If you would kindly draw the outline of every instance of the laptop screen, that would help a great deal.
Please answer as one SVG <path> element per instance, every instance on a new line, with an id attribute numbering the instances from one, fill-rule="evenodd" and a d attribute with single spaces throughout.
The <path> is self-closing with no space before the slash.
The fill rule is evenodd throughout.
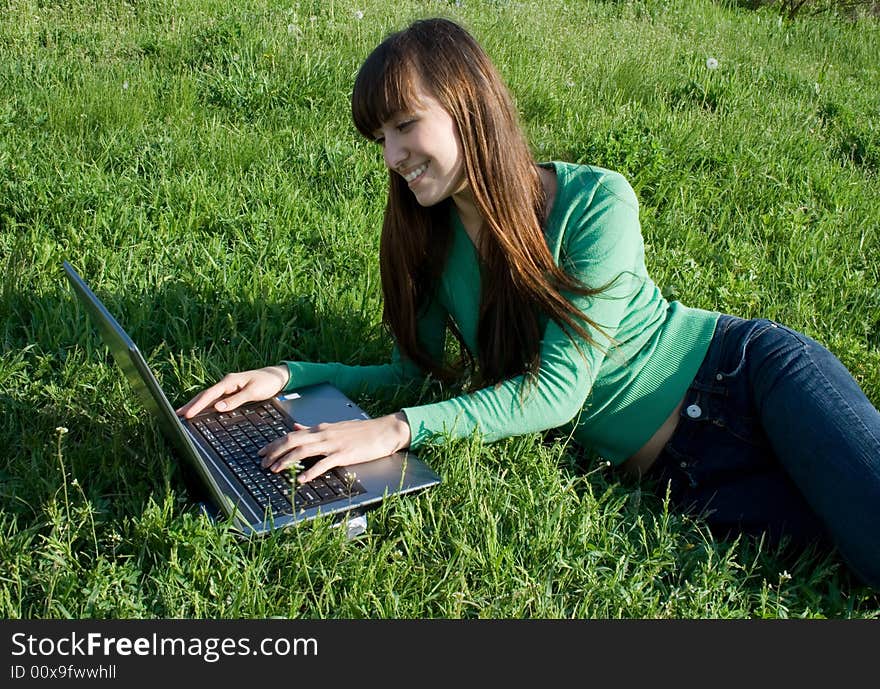
<path id="1" fill-rule="evenodd" d="M 64 261 L 63 266 L 78 298 L 98 328 L 104 342 L 108 347 L 143 405 L 159 422 L 166 437 L 172 438 L 185 454 L 196 452 L 169 402 L 136 345 L 111 314 L 68 262 Z"/>

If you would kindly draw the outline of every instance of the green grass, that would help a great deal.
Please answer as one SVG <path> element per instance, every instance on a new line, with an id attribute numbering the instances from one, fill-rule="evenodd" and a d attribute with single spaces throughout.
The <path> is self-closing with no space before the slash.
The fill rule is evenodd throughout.
<path id="1" fill-rule="evenodd" d="M 0 614 L 6 617 L 879 617 L 879 596 L 856 583 L 834 553 L 782 553 L 754 540 L 715 542 L 700 521 L 668 512 L 665 502 L 600 465 L 579 463 L 576 448 L 561 438 L 531 435 L 487 445 L 474 438 L 435 444 L 420 453 L 444 478 L 442 485 L 418 496 L 389 501 L 369 515 L 369 532 L 351 542 L 325 520 L 263 539 L 242 540 L 202 518 L 187 495 L 178 466 L 71 297 L 59 264 L 70 259 L 134 337 L 176 403 L 225 373 L 290 358 L 372 363 L 387 359 L 390 343 L 382 328 L 377 252 L 386 178 L 377 149 L 357 137 L 348 113 L 351 82 L 362 59 L 385 34 L 419 16 L 441 14 L 462 20 L 485 46 L 511 87 L 538 158 L 594 163 L 625 172 L 640 197 L 649 271 L 668 296 L 693 306 L 780 320 L 824 342 L 848 365 L 875 405 L 880 403 L 880 135 L 880 27 L 874 19 L 853 24 L 827 16 L 782 22 L 772 10 L 748 11 L 732 3 L 610 2 L 487 2 L 196 0 L 112 1 L 0 0 L 0 334 L 4 348 L 0 360 Z M 363 400 L 376 413 L 395 409 L 390 398 Z"/>

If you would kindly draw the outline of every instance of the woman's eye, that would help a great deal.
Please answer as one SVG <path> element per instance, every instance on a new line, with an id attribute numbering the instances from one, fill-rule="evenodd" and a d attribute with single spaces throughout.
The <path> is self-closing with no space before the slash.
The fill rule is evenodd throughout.
<path id="1" fill-rule="evenodd" d="M 410 120 L 399 124 L 397 128 L 401 132 L 405 131 L 411 127 L 415 122 L 415 120 Z"/>

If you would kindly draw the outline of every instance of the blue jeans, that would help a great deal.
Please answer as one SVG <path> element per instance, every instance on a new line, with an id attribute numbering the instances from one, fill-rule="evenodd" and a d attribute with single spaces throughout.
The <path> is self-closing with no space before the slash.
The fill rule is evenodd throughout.
<path id="1" fill-rule="evenodd" d="M 834 545 L 855 574 L 875 589 L 880 589 L 880 415 L 842 363 L 828 350 L 809 337 L 766 319 L 746 320 L 722 314 L 703 364 L 686 394 L 678 427 L 647 475 L 664 496 L 668 485 L 671 502 L 680 509 L 701 513 L 716 536 L 732 533 L 765 534 L 775 543 L 785 536 L 795 544 L 825 541 Z"/>

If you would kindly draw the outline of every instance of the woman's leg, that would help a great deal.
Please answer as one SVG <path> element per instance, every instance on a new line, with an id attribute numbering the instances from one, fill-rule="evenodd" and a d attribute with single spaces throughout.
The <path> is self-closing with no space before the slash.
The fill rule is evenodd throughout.
<path id="1" fill-rule="evenodd" d="M 824 537 L 833 541 L 856 574 L 876 588 L 880 588 L 880 414 L 870 403 L 843 365 L 826 349 L 808 337 L 767 320 L 745 320 L 722 315 L 708 353 L 686 398 L 679 427 L 648 476 L 661 479 L 661 490 L 669 480 L 674 504 L 701 511 L 714 531 L 767 532 L 774 540 L 785 534 L 801 544 Z"/>
<path id="2" fill-rule="evenodd" d="M 827 529 L 844 558 L 860 577 L 880 589 L 880 412 L 872 405 L 849 372 L 833 354 L 810 337 L 773 323 L 773 328 L 754 340 L 748 360 L 754 400 L 762 425 L 781 464 Z"/>

